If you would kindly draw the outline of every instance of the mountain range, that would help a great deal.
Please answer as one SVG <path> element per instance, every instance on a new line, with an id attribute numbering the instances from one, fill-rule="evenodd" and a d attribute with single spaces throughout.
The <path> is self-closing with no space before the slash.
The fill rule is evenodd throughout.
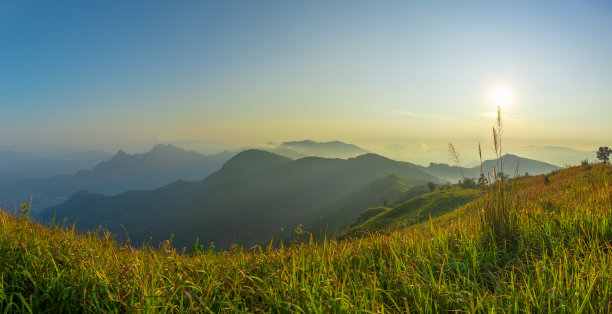
<path id="1" fill-rule="evenodd" d="M 8 205 L 14 207 L 23 202 L 32 200 L 32 207 L 34 211 L 41 210 L 49 206 L 63 202 L 69 197 L 80 190 L 87 190 L 107 194 L 116 194 L 134 189 L 142 190 L 157 188 L 180 179 L 187 180 L 201 180 L 220 168 L 234 153 L 226 152 L 214 155 L 205 155 L 191 151 L 186 151 L 171 145 L 157 145 L 150 151 L 143 154 L 128 154 L 122 150 L 118 151 L 110 160 L 99 163 L 91 170 L 82 170 L 70 175 L 59 175 L 46 178 L 35 178 L 5 183 L 0 183 L 0 198 Z"/>
<path id="2" fill-rule="evenodd" d="M 32 211 L 44 220 L 65 218 L 82 230 L 94 229 L 101 225 L 126 240 L 125 229 L 132 241 L 140 243 L 152 238 L 155 243 L 174 236 L 174 244 L 178 246 L 190 246 L 197 237 L 202 242 L 213 242 L 224 247 L 235 242 L 247 246 L 266 243 L 272 238 L 288 240 L 294 228 L 299 225 L 317 236 L 324 233 L 332 235 L 344 229 L 368 208 L 382 206 L 396 206 L 430 191 L 424 183 L 446 181 L 455 182 L 463 176 L 477 178 L 480 174 L 480 166 L 466 168 L 432 163 L 427 167 L 392 160 L 366 151 L 358 146 L 337 141 L 323 142 L 306 140 L 281 143 L 270 151 L 251 149 L 236 154 L 229 152 L 212 155 L 206 155 L 169 145 L 157 145 L 149 152 L 142 154 L 129 154 L 121 150 L 108 160 L 99 163 L 91 170 L 82 170 L 69 175 L 58 175 L 46 178 L 31 178 L 26 175 L 15 173 L 5 174 L 12 179 L 6 182 L 0 181 L 0 197 L 6 207 L 18 208 L 21 202 L 32 200 Z M 534 175 L 549 172 L 559 167 L 539 161 L 506 154 L 503 158 L 504 172 L 510 174 L 527 172 Z M 0 153 L 0 163 L 28 159 L 16 153 Z M 482 170 L 489 177 L 497 165 L 497 160 L 483 161 Z M 96 152 L 72 155 L 74 161 L 96 156 Z"/>
<path id="3" fill-rule="evenodd" d="M 197 237 L 201 243 L 214 242 L 217 246 L 226 247 L 233 243 L 249 246 L 267 243 L 274 237 L 287 240 L 291 237 L 293 229 L 300 225 L 317 235 L 330 227 L 336 230 L 344 227 L 368 207 L 383 204 L 385 200 L 399 197 L 408 187 L 439 180 L 412 163 L 394 161 L 375 154 L 367 154 L 348 159 L 308 157 L 295 160 L 262 150 L 248 150 L 240 153 L 225 163 L 221 169 L 204 180 L 196 182 L 179 181 L 152 191 L 131 191 L 114 196 L 107 196 L 82 190 L 62 204 L 48 208 L 39 216 L 44 220 L 65 218 L 82 230 L 94 229 L 101 225 L 125 240 L 125 229 L 133 243 L 140 244 L 151 238 L 154 243 L 173 237 L 173 244 L 178 247 L 192 245 Z"/>
<path id="4" fill-rule="evenodd" d="M 343 158 L 343 159 L 356 157 L 370 152 L 354 144 L 350 144 L 339 141 L 320 142 L 309 140 L 303 140 L 301 141 L 294 141 L 284 142 L 273 148 L 269 148 L 264 150 L 293 159 L 297 159 L 310 156 L 330 158 Z"/>
<path id="5" fill-rule="evenodd" d="M 539 146 L 531 145 L 512 149 L 517 154 L 527 157 L 539 160 L 546 160 L 552 164 L 560 166 L 571 165 L 579 165 L 584 160 L 596 161 L 596 150 L 586 151 L 579 150 L 567 147 L 557 146 Z"/>
<path id="6" fill-rule="evenodd" d="M 509 154 L 501 156 L 503 163 L 503 172 L 511 177 L 518 175 L 523 175 L 527 173 L 531 175 L 536 175 L 548 173 L 552 171 L 560 169 L 560 167 L 547 163 L 536 160 L 525 158 Z M 454 182 L 462 178 L 462 173 L 467 178 L 476 178 L 480 177 L 481 169 L 480 165 L 472 167 L 462 167 L 460 170 L 459 167 L 441 163 L 432 163 L 427 167 L 422 169 L 430 174 L 447 181 Z M 486 178 L 493 178 L 494 174 L 499 172 L 498 160 L 487 160 L 482 162 L 482 171 Z"/>

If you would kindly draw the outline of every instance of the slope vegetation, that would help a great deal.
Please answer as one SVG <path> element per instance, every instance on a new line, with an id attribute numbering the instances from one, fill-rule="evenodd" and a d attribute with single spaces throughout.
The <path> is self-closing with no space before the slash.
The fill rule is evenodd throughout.
<path id="1" fill-rule="evenodd" d="M 455 210 L 478 197 L 481 193 L 476 190 L 464 190 L 456 188 L 452 189 L 435 191 L 409 200 L 392 208 L 383 208 L 385 207 L 372 208 L 361 214 L 357 221 L 352 224 L 349 228 L 341 233 L 339 237 L 354 236 L 365 233 L 369 233 L 397 228 L 404 228 L 425 221 L 431 217 L 435 218 Z"/>
<path id="2" fill-rule="evenodd" d="M 500 243 L 492 232 L 493 228 L 477 213 L 490 211 L 501 190 L 491 186 L 483 196 L 460 210 L 403 230 L 340 241 L 309 242 L 307 235 L 297 235 L 294 242 L 278 249 L 262 247 L 247 251 L 237 248 L 221 253 L 197 246 L 190 255 L 179 254 L 166 242 L 155 248 L 118 247 L 111 238 L 77 234 L 74 229 L 42 226 L 27 219 L 0 213 L 0 307 L 9 312 L 245 312 L 497 312 L 612 312 L 612 259 L 610 252 L 612 241 L 612 168 L 597 165 L 561 170 L 549 175 L 522 179 L 506 188 L 503 195 L 510 211 L 510 231 Z"/>

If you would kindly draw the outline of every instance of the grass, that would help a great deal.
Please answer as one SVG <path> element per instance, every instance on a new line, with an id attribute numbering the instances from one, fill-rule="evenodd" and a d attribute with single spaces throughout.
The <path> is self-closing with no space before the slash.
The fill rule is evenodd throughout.
<path id="1" fill-rule="evenodd" d="M 79 234 L 73 229 L 59 226 L 42 226 L 23 217 L 0 213 L 0 307 L 7 312 L 153 312 L 347 312 L 430 312 L 458 310 L 468 312 L 500 311 L 519 312 L 612 312 L 612 168 L 603 164 L 561 170 L 548 175 L 548 183 L 540 176 L 521 179 L 507 187 L 503 206 L 509 209 L 510 232 L 505 234 L 505 241 L 498 241 L 484 214 L 499 195 L 493 190 L 458 210 L 405 229 L 383 234 L 374 234 L 340 241 L 328 240 L 318 243 L 308 241 L 277 249 L 256 247 L 247 251 L 237 248 L 221 253 L 206 251 L 195 256 L 178 253 L 167 243 L 155 248 L 137 248 L 117 245 L 109 235 Z"/>
<path id="2" fill-rule="evenodd" d="M 404 228 L 427 220 L 432 217 L 436 217 L 450 212 L 459 208 L 473 200 L 481 194 L 481 191 L 470 189 L 465 189 L 454 188 L 450 189 L 434 191 L 411 199 L 391 208 L 380 207 L 367 210 L 350 227 L 339 234 L 337 238 L 342 238 L 377 232 L 382 232 L 400 228 Z"/>

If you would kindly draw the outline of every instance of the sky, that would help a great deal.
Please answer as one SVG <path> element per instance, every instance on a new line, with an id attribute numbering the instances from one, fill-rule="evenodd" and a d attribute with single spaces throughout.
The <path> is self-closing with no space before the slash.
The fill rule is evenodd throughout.
<path id="1" fill-rule="evenodd" d="M 89 149 L 143 151 L 158 143 L 171 143 L 208 152 L 306 139 L 321 141 L 340 140 L 400 159 L 435 159 L 443 155 L 449 140 L 466 156 L 475 156 L 478 142 L 489 148 L 496 105 L 489 95 L 497 88 L 504 87 L 512 97 L 502 109 L 506 147 L 539 146 L 565 146 L 588 151 L 612 142 L 612 1 L 156 1 L 11 1 L 0 1 L 0 149 L 40 151 Z"/>

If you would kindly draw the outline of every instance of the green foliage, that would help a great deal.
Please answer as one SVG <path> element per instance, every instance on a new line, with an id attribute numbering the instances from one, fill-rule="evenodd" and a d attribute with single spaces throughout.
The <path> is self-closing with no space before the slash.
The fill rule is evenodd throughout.
<path id="1" fill-rule="evenodd" d="M 516 180 L 516 186 L 508 188 L 505 195 L 515 210 L 515 245 L 491 245 L 490 234 L 479 222 L 479 210 L 495 201 L 487 194 L 450 213 L 401 230 L 338 241 L 301 242 L 290 248 L 253 247 L 247 251 L 236 247 L 229 251 L 187 255 L 180 254 L 167 244 L 139 249 L 117 245 L 109 234 L 79 234 L 72 228 L 46 226 L 0 212 L 0 308 L 7 312 L 215 312 L 467 312 L 586 312 L 607 313 L 612 311 L 612 256 L 609 251 L 612 240 L 612 196 L 609 192 L 612 170 L 604 165 L 593 165 L 592 169 L 576 168 L 565 169 L 552 174 L 549 185 L 545 185 L 542 176 Z M 469 192 L 465 190 L 454 189 L 437 193 Z"/>
<path id="2" fill-rule="evenodd" d="M 23 219 L 28 219 L 29 217 L 30 212 L 31 208 L 31 200 L 29 203 L 27 202 L 22 203 L 21 205 L 21 209 L 19 213 L 20 218 Z"/>
<path id="3" fill-rule="evenodd" d="M 466 189 L 473 189 L 477 188 L 477 183 L 475 179 L 473 178 L 465 178 L 465 179 L 459 182 L 460 187 Z"/>
<path id="4" fill-rule="evenodd" d="M 303 227 L 302 224 L 299 224 L 294 230 L 294 232 L 291 241 L 291 248 L 297 247 L 300 243 L 302 234 L 304 234 L 304 230 L 301 228 Z"/>
<path id="5" fill-rule="evenodd" d="M 451 189 L 451 184 L 448 182 L 445 183 L 440 185 L 439 186 L 439 190 L 447 190 Z"/>
<path id="6" fill-rule="evenodd" d="M 607 164 L 609 161 L 609 157 L 611 153 L 612 155 L 612 149 L 608 148 L 610 147 L 604 146 L 606 147 L 600 147 L 598 151 L 597 152 L 597 158 L 602 161 L 603 164 Z"/>

